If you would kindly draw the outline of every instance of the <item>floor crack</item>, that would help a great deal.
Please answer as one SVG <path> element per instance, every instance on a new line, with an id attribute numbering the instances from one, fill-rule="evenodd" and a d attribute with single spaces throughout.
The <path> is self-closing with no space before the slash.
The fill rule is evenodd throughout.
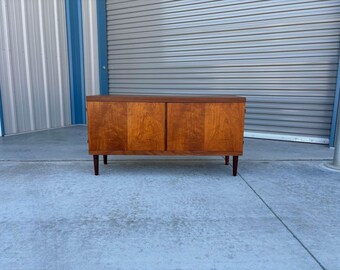
<path id="1" fill-rule="evenodd" d="M 280 222 L 286 229 L 296 240 L 307 252 L 316 262 L 321 268 L 321 269 L 326 270 L 326 269 L 321 263 L 302 242 L 294 233 L 285 223 L 275 212 L 268 204 L 255 190 L 249 183 L 250 182 L 246 181 L 244 177 L 239 173 L 238 174 L 240 177 L 246 184 L 255 194 L 265 205 L 271 212 Z"/>

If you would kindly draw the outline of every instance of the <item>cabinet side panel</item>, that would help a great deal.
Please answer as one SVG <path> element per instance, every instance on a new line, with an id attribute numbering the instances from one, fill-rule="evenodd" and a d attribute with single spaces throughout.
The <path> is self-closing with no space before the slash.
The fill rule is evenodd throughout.
<path id="1" fill-rule="evenodd" d="M 165 150 L 165 103 L 155 103 L 131 102 L 127 104 L 128 108 L 128 115 L 127 119 L 128 133 L 127 137 L 128 139 L 128 149 L 133 151 L 138 150 Z"/>
<path id="2" fill-rule="evenodd" d="M 88 124 L 88 129 L 89 151 L 91 154 L 91 151 L 120 151 L 127 150 L 127 103 L 123 102 L 87 102 Z"/>
<path id="3" fill-rule="evenodd" d="M 245 107 L 244 103 L 211 103 L 205 105 L 205 119 L 204 123 L 205 127 L 204 142 L 204 151 L 221 151 L 242 152 L 243 148 L 244 115 L 245 111 Z"/>
<path id="4" fill-rule="evenodd" d="M 202 151 L 204 147 L 204 125 L 205 103 L 168 103 L 167 114 L 167 128 L 168 132 L 167 145 L 169 151 Z"/>

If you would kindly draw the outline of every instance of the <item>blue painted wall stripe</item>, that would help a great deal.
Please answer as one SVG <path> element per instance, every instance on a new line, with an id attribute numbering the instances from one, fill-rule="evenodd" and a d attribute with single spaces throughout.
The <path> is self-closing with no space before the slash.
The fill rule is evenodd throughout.
<path id="1" fill-rule="evenodd" d="M 1 87 L 0 90 L 0 136 L 4 136 L 5 134 L 4 119 L 3 109 L 2 104 L 1 91 Z"/>
<path id="2" fill-rule="evenodd" d="M 339 108 L 340 96 L 340 50 L 339 52 L 339 58 L 338 67 L 337 78 L 335 95 L 334 100 L 333 111 L 331 125 L 330 141 L 329 146 L 332 147 L 334 146 L 336 130 L 336 127 L 337 121 L 340 121 L 337 117 Z"/>
<path id="3" fill-rule="evenodd" d="M 106 1 L 104 0 L 97 0 L 97 15 L 98 37 L 98 45 L 99 67 L 99 73 L 100 87 L 100 91 L 101 95 L 108 95 L 108 69 L 107 62 L 108 64 L 107 57 L 107 30 L 106 7 Z"/>
<path id="4" fill-rule="evenodd" d="M 86 124 L 85 93 L 84 68 L 83 32 L 82 25 L 82 5 L 81 0 L 65 0 L 66 10 L 67 37 L 68 49 L 69 74 L 70 82 L 71 110 L 71 116 L 72 124 Z"/>

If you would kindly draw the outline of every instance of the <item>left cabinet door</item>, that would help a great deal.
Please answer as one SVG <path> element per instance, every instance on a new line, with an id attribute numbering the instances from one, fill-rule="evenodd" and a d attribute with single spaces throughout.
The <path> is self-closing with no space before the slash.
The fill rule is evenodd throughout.
<path id="1" fill-rule="evenodd" d="M 87 102 L 88 124 L 88 128 L 89 150 L 90 154 L 108 154 L 115 151 L 161 151 L 165 150 L 165 103 L 126 102 Z"/>

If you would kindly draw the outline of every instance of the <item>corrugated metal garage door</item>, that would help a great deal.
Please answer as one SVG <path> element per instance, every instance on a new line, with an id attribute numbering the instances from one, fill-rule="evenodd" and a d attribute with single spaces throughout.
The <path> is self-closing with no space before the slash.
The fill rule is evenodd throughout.
<path id="1" fill-rule="evenodd" d="M 5 131 L 6 135 L 71 125 L 71 121 L 68 66 L 66 26 L 65 1 L 44 0 L 36 1 L 24 1 L 0 0 L 0 80 Z"/>
<path id="2" fill-rule="evenodd" d="M 215 1 L 193 0 L 171 1 L 162 0 L 142 1 L 127 1 L 107 0 L 108 55 L 109 69 L 109 94 L 130 94 L 134 93 L 153 94 L 233 94 L 247 97 L 246 136 L 320 142 L 328 143 L 335 88 L 339 49 L 340 23 L 340 1 L 295 1 Z"/>

